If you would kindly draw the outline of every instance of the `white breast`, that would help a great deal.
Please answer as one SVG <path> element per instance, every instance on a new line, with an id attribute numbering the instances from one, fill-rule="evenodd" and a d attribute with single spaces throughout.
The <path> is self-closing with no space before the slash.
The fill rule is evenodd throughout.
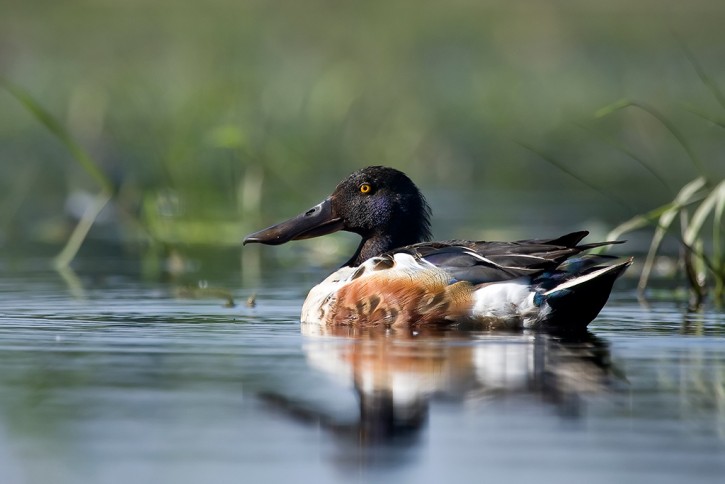
<path id="1" fill-rule="evenodd" d="M 371 277 L 378 277 L 384 272 L 389 279 L 420 277 L 423 272 L 428 280 L 434 279 L 440 284 L 445 285 L 450 278 L 448 274 L 425 260 L 417 259 L 410 255 L 400 253 L 393 256 L 392 266 L 384 269 L 375 269 L 383 257 L 373 257 L 357 267 L 344 267 L 329 276 L 323 281 L 311 289 L 303 305 L 301 316 L 301 322 L 323 324 L 326 310 L 335 304 L 335 294 L 344 286 L 352 282 Z"/>
<path id="2" fill-rule="evenodd" d="M 324 307 L 329 304 L 335 293 L 338 289 L 348 282 L 350 277 L 356 269 L 351 267 L 344 267 L 329 276 L 323 281 L 311 289 L 303 304 L 301 315 L 301 321 L 305 323 L 312 323 L 323 324 Z"/>

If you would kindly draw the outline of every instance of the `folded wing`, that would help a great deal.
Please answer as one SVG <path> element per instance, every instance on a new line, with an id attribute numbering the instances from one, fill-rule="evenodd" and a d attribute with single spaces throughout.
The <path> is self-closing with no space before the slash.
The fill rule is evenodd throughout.
<path id="1" fill-rule="evenodd" d="M 474 285 L 515 279 L 525 276 L 534 278 L 539 275 L 560 272 L 564 275 L 584 271 L 608 260 L 612 257 L 589 255 L 574 257 L 579 253 L 597 247 L 621 242 L 602 242 L 578 245 L 589 232 L 581 231 L 572 233 L 553 239 L 520 240 L 515 242 L 459 241 L 451 241 L 417 244 L 396 250 L 397 253 L 406 253 L 423 260 L 449 273 L 454 281 L 465 281 Z"/>

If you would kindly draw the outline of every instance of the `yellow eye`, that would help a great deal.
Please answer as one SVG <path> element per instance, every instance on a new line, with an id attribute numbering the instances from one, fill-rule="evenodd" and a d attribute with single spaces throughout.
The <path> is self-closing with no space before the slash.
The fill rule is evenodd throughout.
<path id="1" fill-rule="evenodd" d="M 361 193 L 366 194 L 370 193 L 372 191 L 372 187 L 371 185 L 367 183 L 363 183 L 360 187 L 360 191 Z"/>

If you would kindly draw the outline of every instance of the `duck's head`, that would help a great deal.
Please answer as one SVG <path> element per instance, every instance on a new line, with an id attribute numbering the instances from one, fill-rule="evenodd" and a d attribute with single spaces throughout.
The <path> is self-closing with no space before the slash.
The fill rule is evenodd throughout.
<path id="1" fill-rule="evenodd" d="M 371 166 L 352 173 L 338 185 L 332 194 L 316 206 L 293 218 L 247 236 L 243 243 L 259 243 L 273 245 L 320 236 L 342 230 L 359 234 L 362 238 L 361 245 L 347 265 L 357 265 L 369 258 L 396 248 L 430 239 L 430 210 L 423 196 L 411 180 L 402 172 L 389 167 Z"/>

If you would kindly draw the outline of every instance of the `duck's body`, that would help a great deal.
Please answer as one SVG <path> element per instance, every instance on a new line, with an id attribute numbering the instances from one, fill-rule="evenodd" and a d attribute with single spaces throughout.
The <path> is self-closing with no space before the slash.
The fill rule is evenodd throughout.
<path id="1" fill-rule="evenodd" d="M 608 299 L 614 281 L 631 263 L 631 259 L 614 263 L 609 256 L 577 255 L 586 250 L 613 242 L 578 245 L 588 232 L 575 232 L 555 239 L 508 242 L 459 241 L 429 242 L 428 206 L 415 186 L 402 172 L 384 167 L 369 167 L 353 174 L 341 183 L 330 197 L 298 217 L 248 236 L 244 241 L 278 245 L 290 240 L 314 237 L 338 230 L 349 230 L 360 234 L 363 239 L 357 251 L 347 264 L 311 290 L 302 308 L 301 320 L 305 323 L 329 325 L 375 325 L 398 326 L 461 323 L 475 323 L 490 327 L 556 327 L 562 329 L 581 329 L 594 319 Z"/>
<path id="2" fill-rule="evenodd" d="M 311 290 L 303 306 L 301 320 L 307 323 L 347 325 L 380 325 L 397 326 L 413 324 L 462 323 L 477 323 L 485 327 L 526 328 L 553 326 L 585 327 L 599 312 L 607 299 L 614 280 L 630 264 L 629 260 L 612 265 L 601 265 L 612 260 L 605 256 L 570 257 L 599 244 L 576 246 L 588 232 L 576 232 L 554 240 L 522 241 L 508 243 L 455 241 L 417 244 L 371 258 L 356 267 L 344 266 Z"/>

